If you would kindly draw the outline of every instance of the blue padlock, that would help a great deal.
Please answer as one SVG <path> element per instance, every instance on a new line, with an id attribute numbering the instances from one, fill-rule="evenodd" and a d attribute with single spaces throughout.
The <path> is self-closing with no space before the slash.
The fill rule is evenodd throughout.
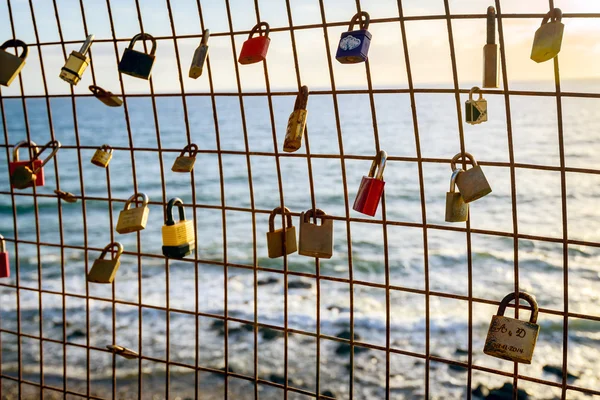
<path id="1" fill-rule="evenodd" d="M 341 63 L 358 63 L 366 61 L 368 56 L 368 52 L 372 36 L 367 30 L 370 22 L 370 15 L 366 12 L 363 11 L 355 14 L 350 23 L 349 30 L 346 32 L 342 33 L 335 58 Z M 354 28 L 355 23 L 359 24 L 360 29 L 355 31 Z"/>

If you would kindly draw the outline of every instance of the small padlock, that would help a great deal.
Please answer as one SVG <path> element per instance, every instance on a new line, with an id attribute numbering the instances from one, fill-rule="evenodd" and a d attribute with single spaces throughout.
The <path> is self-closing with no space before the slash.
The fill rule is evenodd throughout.
<path id="1" fill-rule="evenodd" d="M 99 99 L 101 102 L 110 107 L 117 107 L 122 106 L 123 102 L 120 98 L 109 91 L 106 91 L 100 87 L 95 85 L 89 85 L 89 89 L 97 99 Z"/>
<path id="2" fill-rule="evenodd" d="M 300 238 L 298 246 L 300 255 L 312 257 L 324 258 L 328 259 L 332 257 L 333 253 L 333 219 L 326 218 L 326 213 L 318 208 L 314 213 L 312 209 L 305 212 L 301 213 L 300 220 Z M 310 219 L 314 217 L 321 218 L 321 225 L 313 224 Z"/>
<path id="3" fill-rule="evenodd" d="M 154 37 L 146 33 L 141 33 L 134 36 L 130 42 L 129 46 L 125 50 L 122 58 L 119 64 L 119 71 L 124 74 L 139 78 L 148 80 L 150 77 L 155 59 L 156 45 L 156 41 Z M 142 40 L 150 40 L 153 44 L 149 55 L 132 49 L 136 41 L 141 39 Z"/>
<path id="4" fill-rule="evenodd" d="M 473 87 L 469 93 L 469 99 L 465 103 L 465 117 L 468 124 L 474 125 L 479 124 L 488 120 L 487 111 L 487 100 L 484 99 L 479 87 Z M 477 100 L 473 100 L 473 94 L 478 92 L 479 96 Z"/>
<path id="5" fill-rule="evenodd" d="M 139 231 L 145 229 L 149 213 L 148 203 L 149 199 L 147 195 L 143 193 L 138 193 L 130 197 L 125 204 L 124 209 L 120 212 L 116 229 L 117 233 L 124 234 Z M 132 202 L 139 198 L 142 200 L 142 205 L 139 207 L 130 208 Z"/>
<path id="6" fill-rule="evenodd" d="M 130 349 L 121 346 L 115 345 L 107 345 L 106 348 L 112 352 L 123 357 L 127 359 L 134 359 L 139 357 L 138 353 Z"/>
<path id="7" fill-rule="evenodd" d="M 483 197 L 492 192 L 492 190 L 481 168 L 473 156 L 469 153 L 465 153 L 465 155 L 473 166 L 472 168 L 458 173 L 456 177 L 456 184 L 465 203 L 469 203 Z M 453 172 L 457 170 L 456 163 L 462 158 L 460 152 L 451 159 L 451 168 Z"/>
<path id="8" fill-rule="evenodd" d="M 305 128 L 307 116 L 307 104 L 309 92 L 307 86 L 302 86 L 300 92 L 298 93 L 293 111 L 289 118 L 283 148 L 284 152 L 294 152 L 301 148 L 303 135 Z"/>
<path id="9" fill-rule="evenodd" d="M 185 212 L 182 200 L 178 198 L 173 198 L 168 203 L 166 210 L 167 217 L 165 224 L 162 228 L 162 236 L 163 242 L 162 251 L 165 256 L 169 258 L 183 258 L 187 255 L 192 254 L 196 241 L 193 220 L 185 220 Z M 177 205 L 179 212 L 179 221 L 175 223 L 173 215 L 173 207 Z"/>
<path id="10" fill-rule="evenodd" d="M 512 300 L 515 300 L 515 293 L 508 294 L 500 303 L 497 315 L 493 316 L 491 321 L 484 348 L 484 353 L 488 355 L 507 360 L 521 363 L 530 364 L 532 359 L 537 339 L 539 334 L 540 326 L 536 324 L 538 316 L 538 305 L 534 296 L 523 292 L 519 292 L 519 298 L 523 299 L 528 302 L 532 309 L 531 316 L 529 322 L 503 316 L 507 306 Z"/>
<path id="11" fill-rule="evenodd" d="M 374 216 L 376 212 L 383 193 L 385 183 L 383 180 L 383 173 L 385 168 L 387 157 L 387 153 L 381 149 L 372 163 L 368 176 L 363 176 L 353 205 L 354 210 L 370 216 Z"/>
<path id="12" fill-rule="evenodd" d="M 107 167 L 109 163 L 112 158 L 113 149 L 107 144 L 103 144 L 100 149 L 96 150 L 94 155 L 91 160 L 91 163 L 100 167 L 105 168 Z"/>
<path id="13" fill-rule="evenodd" d="M 44 186 L 45 182 L 44 170 L 43 167 L 49 160 L 55 156 L 61 145 L 59 141 L 52 141 L 46 144 L 41 150 L 37 150 L 37 145 L 33 142 L 22 141 L 16 145 L 13 151 L 13 161 L 9 163 L 10 178 L 12 187 L 16 189 L 23 189 L 34 186 Z M 32 159 L 27 161 L 19 161 L 18 149 L 23 146 L 35 147 Z M 43 153 L 43 151 L 51 147 L 53 148 L 52 153 L 44 160 L 39 160 L 39 156 Z"/>
<path id="14" fill-rule="evenodd" d="M 564 25 L 561 21 L 562 17 L 562 12 L 559 8 L 555 8 L 547 13 L 543 20 L 541 25 L 535 33 L 531 54 L 530 58 L 538 63 L 547 61 L 557 56 L 561 49 L 562 40 L 564 31 Z"/>
<path id="15" fill-rule="evenodd" d="M 282 256 L 285 254 L 291 254 L 297 251 L 296 234 L 296 230 L 292 223 L 292 218 L 290 210 L 286 207 L 283 212 L 285 216 L 285 226 L 281 229 L 275 230 L 275 216 L 282 213 L 281 207 L 277 207 L 270 213 L 269 222 L 269 232 L 267 232 L 268 258 L 277 258 Z M 284 250 L 284 241 L 285 243 L 285 253 Z"/>
<path id="16" fill-rule="evenodd" d="M 249 64 L 265 61 L 270 42 L 269 34 L 270 30 L 269 24 L 266 22 L 261 22 L 254 26 L 249 35 L 249 37 L 243 44 L 238 61 L 241 64 Z M 253 37 L 256 32 L 260 36 Z M 263 26 L 264 28 L 264 36 L 263 33 Z"/>
<path id="17" fill-rule="evenodd" d="M 4 237 L 0 234 L 0 278 L 6 278 L 10 277 L 10 271 L 9 256 L 7 251 L 6 250 Z"/>
<path id="18" fill-rule="evenodd" d="M 198 146 L 193 143 L 184 147 L 179 155 L 174 162 L 172 169 L 173 172 L 188 173 L 192 171 L 196 160 L 196 156 L 198 151 Z M 188 156 L 183 155 L 188 151 Z"/>
<path id="19" fill-rule="evenodd" d="M 202 75 L 203 69 L 208 53 L 209 46 L 207 45 L 210 34 L 209 30 L 205 28 L 202 38 L 201 42 L 199 46 L 195 51 L 190 68 L 189 73 L 189 77 L 195 79 Z"/>
<path id="20" fill-rule="evenodd" d="M 120 265 L 120 257 L 124 250 L 122 244 L 118 242 L 112 242 L 104 248 L 99 258 L 95 260 L 91 269 L 88 273 L 87 278 L 88 282 L 103 283 L 109 284 L 113 282 L 117 271 Z M 103 259 L 109 251 L 113 252 L 115 247 L 116 249 L 117 255 L 112 259 Z"/>
<path id="21" fill-rule="evenodd" d="M 77 85 L 82 78 L 84 72 L 90 63 L 90 57 L 87 55 L 95 35 L 91 34 L 86 39 L 79 51 L 72 51 L 65 64 L 61 69 L 60 78 L 73 85 Z"/>
<path id="22" fill-rule="evenodd" d="M 446 195 L 446 199 L 445 222 L 463 222 L 468 220 L 469 209 L 469 205 L 464 202 L 461 194 L 455 191 L 455 184 L 457 176 L 464 171 L 458 168 L 452 173 L 450 185 L 450 191 Z"/>
<path id="23" fill-rule="evenodd" d="M 495 9 L 493 6 L 489 6 L 487 10 L 487 42 L 483 49 L 483 88 L 499 88 L 499 67 L 498 46 L 495 41 Z"/>
<path id="24" fill-rule="evenodd" d="M 77 202 L 77 198 L 74 194 L 60 190 L 56 189 L 54 192 L 60 199 L 69 203 L 73 203 Z"/>
<path id="25" fill-rule="evenodd" d="M 25 65 L 25 61 L 28 54 L 28 48 L 26 44 L 20 40 L 15 39 L 13 40 L 9 40 L 3 43 L 0 47 L 0 84 L 8 87 L 21 71 Z M 21 47 L 23 50 L 20 56 L 16 56 L 6 51 L 7 47 Z"/>
<path id="26" fill-rule="evenodd" d="M 336 55 L 336 59 L 341 63 L 356 63 L 365 62 L 368 57 L 368 53 L 372 36 L 368 29 L 370 21 L 370 15 L 366 12 L 362 11 L 353 16 L 348 31 L 342 33 L 339 43 Z M 359 26 L 359 30 L 353 31 L 356 22 Z"/>

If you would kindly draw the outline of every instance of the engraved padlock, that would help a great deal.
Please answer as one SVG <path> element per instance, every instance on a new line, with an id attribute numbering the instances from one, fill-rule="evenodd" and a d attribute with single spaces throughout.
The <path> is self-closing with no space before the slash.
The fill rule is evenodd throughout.
<path id="1" fill-rule="evenodd" d="M 155 59 L 156 45 L 156 40 L 152 35 L 145 33 L 141 33 L 134 36 L 130 42 L 129 46 L 125 50 L 119 64 L 118 68 L 121 73 L 142 79 L 148 80 L 150 78 Z M 148 54 L 134 50 L 133 47 L 138 40 L 150 40 L 152 43 L 152 47 L 150 53 Z"/>
<path id="2" fill-rule="evenodd" d="M 543 20 L 541 25 L 535 33 L 531 54 L 530 58 L 538 63 L 547 61 L 557 56 L 561 49 L 562 40 L 564 31 L 564 25 L 561 21 L 562 17 L 562 12 L 559 8 L 555 8 L 547 13 Z"/>
<path id="3" fill-rule="evenodd" d="M 195 79 L 202 75 L 203 69 L 208 53 L 209 46 L 207 45 L 210 34 L 209 30 L 205 29 L 203 33 L 202 39 L 199 47 L 195 50 L 191 65 L 189 71 L 189 77 Z"/>
<path id="4" fill-rule="evenodd" d="M 353 16 L 348 31 L 341 34 L 336 55 L 336 59 L 341 63 L 358 63 L 366 61 L 368 57 L 368 53 L 372 36 L 368 29 L 370 21 L 370 15 L 366 12 L 362 11 Z M 354 30 L 354 25 L 359 24 L 359 30 Z"/>
<path id="5" fill-rule="evenodd" d="M 455 191 L 456 179 L 459 174 L 465 172 L 461 169 L 458 168 L 452 173 L 450 185 L 450 191 L 446 195 L 446 199 L 445 222 L 463 222 L 468 220 L 469 210 L 469 206 L 464 200 L 461 193 Z"/>
<path id="6" fill-rule="evenodd" d="M 148 203 L 149 199 L 147 195 L 143 193 L 137 193 L 130 197 L 125 204 L 124 209 L 120 212 L 116 229 L 118 233 L 123 234 L 140 231 L 145 229 L 149 213 Z M 142 200 L 142 206 L 130 208 L 132 203 L 136 201 L 138 198 Z"/>
<path id="7" fill-rule="evenodd" d="M 267 232 L 268 258 L 277 258 L 282 256 L 285 254 L 291 254 L 297 251 L 296 234 L 296 229 L 292 223 L 292 218 L 290 210 L 286 207 L 282 213 L 281 207 L 277 207 L 270 213 L 269 222 L 269 232 Z M 281 229 L 275 230 L 275 216 L 283 213 L 285 217 L 285 226 Z M 285 252 L 284 249 L 284 242 L 285 244 Z"/>
<path id="8" fill-rule="evenodd" d="M 61 145 L 59 141 L 49 141 L 39 152 L 36 148 L 32 159 L 27 161 L 19 161 L 18 149 L 23 146 L 35 147 L 36 143 L 23 141 L 17 144 L 13 151 L 13 161 L 9 163 L 10 178 L 12 187 L 18 189 L 23 189 L 34 186 L 44 186 L 45 182 L 44 171 L 43 167 L 51 159 L 55 156 Z M 52 148 L 51 154 L 44 160 L 39 160 L 39 156 L 48 148 Z"/>
<path id="9" fill-rule="evenodd" d="M 465 103 L 465 117 L 468 124 L 474 125 L 479 124 L 488 120 L 487 109 L 487 100 L 484 99 L 479 87 L 473 87 L 469 93 L 469 99 Z M 477 100 L 473 100 L 473 94 L 478 92 L 479 96 Z"/>
<path id="10" fill-rule="evenodd" d="M 103 144 L 100 148 L 95 151 L 94 155 L 91 160 L 91 163 L 100 167 L 105 168 L 107 167 L 109 163 L 112 158 L 113 149 L 107 144 Z"/>
<path id="11" fill-rule="evenodd" d="M 60 78 L 73 85 L 77 85 L 82 78 L 84 72 L 90 63 L 90 59 L 87 53 L 88 53 L 95 35 L 89 34 L 79 51 L 72 51 L 65 64 L 61 69 Z"/>
<path id="12" fill-rule="evenodd" d="M 387 157 L 387 153 L 381 149 L 372 163 L 368 176 L 363 176 L 353 206 L 354 210 L 370 216 L 374 216 L 376 212 L 382 196 L 385 184 L 383 180 L 383 173 L 386 165 Z"/>
<path id="13" fill-rule="evenodd" d="M 0 278 L 6 278 L 10 277 L 10 273 L 9 256 L 7 251 L 6 250 L 4 237 L 0 234 Z"/>
<path id="14" fill-rule="evenodd" d="M 181 152 L 179 156 L 175 160 L 171 170 L 174 172 L 184 173 L 188 173 L 192 171 L 196 160 L 196 156 L 198 152 L 198 146 L 193 143 L 184 147 Z M 185 156 L 186 151 L 189 155 Z"/>
<path id="15" fill-rule="evenodd" d="M 333 219 L 326 218 L 326 213 L 318 208 L 314 213 L 312 209 L 302 213 L 301 212 L 299 233 L 300 237 L 298 245 L 298 251 L 300 255 L 312 257 L 324 258 L 328 259 L 332 257 L 333 253 Z M 322 220 L 320 225 L 310 222 L 313 217 Z"/>
<path id="16" fill-rule="evenodd" d="M 307 86 L 302 86 L 300 91 L 297 96 L 294 109 L 288 120 L 288 123 L 283 148 L 284 152 L 294 152 L 301 148 L 303 136 L 306 124 L 307 114 L 307 104 L 309 92 Z"/>
<path id="17" fill-rule="evenodd" d="M 15 39 L 13 40 L 9 40 L 3 43 L 0 47 L 0 85 L 9 86 L 16 77 L 21 71 L 25 65 L 25 61 L 28 54 L 28 47 L 23 41 Z M 21 47 L 22 51 L 20 56 L 16 56 L 6 51 L 6 49 L 10 47 Z"/>
<path id="18" fill-rule="evenodd" d="M 89 85 L 89 89 L 97 99 L 99 99 L 101 102 L 110 107 L 117 107 L 122 106 L 123 102 L 120 98 L 109 91 L 107 91 L 100 87 L 95 85 Z"/>
<path id="19" fill-rule="evenodd" d="M 254 26 L 249 35 L 249 37 L 243 44 L 238 61 L 241 64 L 250 64 L 265 61 L 271 39 L 269 37 L 270 28 L 268 22 L 261 22 Z M 253 37 L 256 32 L 260 36 Z M 263 27 L 264 29 L 264 36 L 263 33 Z"/>
<path id="20" fill-rule="evenodd" d="M 178 198 L 173 198 L 168 203 L 166 210 L 166 214 L 167 218 L 162 228 L 162 237 L 163 241 L 162 252 L 166 257 L 179 259 L 191 254 L 194 250 L 196 240 L 193 220 L 185 220 L 185 212 L 182 200 Z M 173 207 L 178 207 L 179 215 L 179 220 L 176 224 L 173 214 Z"/>
<path id="21" fill-rule="evenodd" d="M 123 357 L 127 359 L 134 359 L 139 357 L 138 353 L 130 349 L 121 346 L 115 345 L 107 345 L 106 348 L 112 352 Z"/>
<path id="22" fill-rule="evenodd" d="M 486 44 L 483 49 L 483 88 L 499 88 L 499 67 L 498 46 L 495 41 L 495 9 L 493 6 L 489 6 L 487 10 L 487 39 Z"/>
<path id="23" fill-rule="evenodd" d="M 88 273 L 87 278 L 89 282 L 101 283 L 108 284 L 113 282 L 117 271 L 120 265 L 120 257 L 124 249 L 121 243 L 117 242 L 112 242 L 104 248 L 99 258 L 95 260 L 91 269 Z M 104 259 L 110 250 L 111 254 L 116 250 L 116 255 L 111 259 Z"/>
<path id="24" fill-rule="evenodd" d="M 497 315 L 493 316 L 491 321 L 484 348 L 484 353 L 488 355 L 507 360 L 527 364 L 531 364 L 532 359 L 537 339 L 539 334 L 540 326 L 536 324 L 538 316 L 538 305 L 535 297 L 527 293 L 519 292 L 519 298 L 523 299 L 528 302 L 532 309 L 529 322 L 504 316 L 505 311 L 508 304 L 515 299 L 515 293 L 511 293 L 504 298 L 500 303 Z"/>
<path id="25" fill-rule="evenodd" d="M 471 168 L 459 173 L 456 178 L 456 184 L 465 203 L 469 203 L 483 197 L 492 192 L 492 190 L 481 168 L 473 156 L 469 153 L 464 153 L 472 165 L 472 168 Z M 457 153 L 451 161 L 451 168 L 453 172 L 457 169 L 456 163 L 462 158 L 461 153 Z"/>

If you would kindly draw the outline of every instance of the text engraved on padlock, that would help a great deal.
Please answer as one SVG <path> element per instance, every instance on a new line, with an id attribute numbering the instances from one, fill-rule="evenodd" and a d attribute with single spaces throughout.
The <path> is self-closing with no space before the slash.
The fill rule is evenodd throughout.
<path id="1" fill-rule="evenodd" d="M 127 210 L 122 210 L 119 215 L 116 231 L 121 234 L 129 233 L 139 231 L 145 229 L 149 213 L 149 210 L 147 206 L 142 206 L 135 208 L 131 208 Z"/>
<path id="2" fill-rule="evenodd" d="M 503 316 L 493 316 L 485 343 L 484 353 L 496 357 L 512 361 L 530 364 L 532 359 L 540 327 L 536 324 Z"/>
<path id="3" fill-rule="evenodd" d="M 111 159 L 112 157 L 112 153 L 105 151 L 101 149 L 97 149 L 91 161 L 93 164 L 102 167 L 106 167 Z"/>

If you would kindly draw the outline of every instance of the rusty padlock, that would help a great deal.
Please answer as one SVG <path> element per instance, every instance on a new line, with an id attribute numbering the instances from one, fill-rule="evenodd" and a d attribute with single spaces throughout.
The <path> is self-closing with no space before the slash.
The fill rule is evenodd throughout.
<path id="1" fill-rule="evenodd" d="M 497 315 L 493 316 L 490 325 L 484 348 L 484 353 L 488 355 L 503 359 L 527 364 L 531 364 L 531 362 L 537 339 L 539 334 L 540 326 L 536 324 L 538 316 L 538 305 L 534 296 L 523 292 L 519 292 L 519 298 L 526 300 L 532 308 L 532 312 L 529 322 L 503 316 L 507 306 L 512 300 L 515 300 L 515 293 L 511 293 L 504 298 L 500 303 Z"/>
<path id="2" fill-rule="evenodd" d="M 458 173 L 456 180 L 456 184 L 463 198 L 465 203 L 469 203 L 483 197 L 492 192 L 492 190 L 481 168 L 473 156 L 469 153 L 465 153 L 465 155 L 470 161 L 473 167 L 465 171 Z M 456 164 L 462 157 L 460 152 L 451 159 L 451 168 L 453 172 L 457 169 Z"/>
<path id="3" fill-rule="evenodd" d="M 466 122 L 472 125 L 479 124 L 488 120 L 487 105 L 487 100 L 484 99 L 479 87 L 473 87 L 469 93 L 469 99 L 465 103 L 465 116 Z M 473 94 L 479 92 L 479 96 L 477 100 L 473 100 Z"/>
<path id="4" fill-rule="evenodd" d="M 288 120 L 288 123 L 283 148 L 284 152 L 294 152 L 301 148 L 303 135 L 305 129 L 307 116 L 307 110 L 306 110 L 309 92 L 307 86 L 302 86 L 300 91 L 297 96 L 294 109 Z"/>
<path id="5" fill-rule="evenodd" d="M 183 148 L 180 154 L 176 159 L 172 167 L 172 171 L 182 173 L 188 173 L 192 171 L 196 160 L 196 156 L 198 152 L 198 146 L 193 143 L 188 145 Z M 188 151 L 188 156 L 183 155 Z"/>
<path id="6" fill-rule="evenodd" d="M 462 194 L 455 191 L 456 179 L 459 174 L 465 172 L 461 169 L 458 168 L 452 173 L 450 185 L 450 191 L 446 195 L 446 199 L 445 222 L 463 222 L 468 220 L 469 210 L 469 205 L 463 201 Z"/>
<path id="7" fill-rule="evenodd" d="M 562 40 L 564 31 L 564 25 L 561 21 L 562 17 L 562 12 L 559 8 L 555 8 L 547 13 L 543 20 L 541 25 L 536 31 L 534 39 L 530 58 L 538 63 L 547 61 L 557 56 L 561 49 Z"/>
<path id="8" fill-rule="evenodd" d="M 376 212 L 383 193 L 385 183 L 383 180 L 383 174 L 387 159 L 387 153 L 381 149 L 372 163 L 368 176 L 363 176 L 353 206 L 354 210 L 370 216 L 374 216 Z"/>
<path id="9" fill-rule="evenodd" d="M 105 168 L 107 167 L 109 163 L 112 158 L 113 149 L 107 144 L 103 144 L 100 149 L 97 149 L 94 155 L 91 160 L 91 163 L 100 167 Z"/>
<path id="10" fill-rule="evenodd" d="M 282 213 L 281 207 L 277 207 L 270 213 L 269 222 L 269 232 L 267 232 L 268 258 L 277 258 L 284 255 L 284 240 L 285 242 L 285 254 L 291 254 L 297 251 L 296 234 L 296 228 L 293 226 L 292 221 L 291 211 L 286 207 Z M 279 214 L 284 214 L 286 219 L 285 227 L 281 229 L 275 230 L 275 216 Z"/>
<path id="11" fill-rule="evenodd" d="M 143 193 L 137 193 L 130 197 L 125 204 L 124 209 L 120 212 L 116 229 L 117 233 L 124 234 L 139 231 L 145 229 L 149 213 L 148 203 L 149 199 L 147 195 Z M 142 201 L 142 206 L 130 208 L 132 202 L 136 201 L 139 197 Z"/>
<path id="12" fill-rule="evenodd" d="M 7 251 L 6 250 L 5 242 L 4 238 L 1 234 L 0 237 L 0 278 L 6 278 L 10 277 L 10 271 L 9 256 Z"/>
<path id="13" fill-rule="evenodd" d="M 89 85 L 89 89 L 93 94 L 99 100 L 106 105 L 112 107 L 117 107 L 122 106 L 123 102 L 120 98 L 109 91 L 107 91 L 100 87 L 95 85 Z"/>
<path id="14" fill-rule="evenodd" d="M 22 146 L 27 145 L 31 147 L 35 147 L 36 143 L 23 141 L 17 144 L 13 151 L 13 161 L 9 163 L 10 180 L 13 188 L 19 189 L 23 189 L 34 186 L 44 186 L 45 182 L 44 171 L 43 167 L 47 162 L 55 156 L 61 145 L 59 141 L 50 141 L 42 149 L 35 151 L 32 159 L 27 161 L 19 161 L 18 150 Z M 39 160 L 39 156 L 51 146 L 53 149 L 50 155 L 44 160 Z"/>
<path id="15" fill-rule="evenodd" d="M 119 259 L 124 250 L 122 244 L 118 242 L 112 242 L 104 248 L 99 258 L 95 260 L 91 269 L 88 273 L 87 278 L 88 282 L 103 283 L 108 284 L 113 282 L 116 273 L 120 265 L 120 261 Z M 117 255 L 112 259 L 104 259 L 108 252 L 111 251 L 116 248 Z"/>
<path id="16" fill-rule="evenodd" d="M 328 259 L 332 257 L 333 253 L 333 220 L 325 217 L 326 213 L 318 208 L 314 213 L 312 209 L 305 212 L 301 213 L 300 220 L 300 238 L 298 246 L 300 255 L 312 257 L 324 258 Z M 312 217 L 321 219 L 321 226 L 311 222 Z"/>

